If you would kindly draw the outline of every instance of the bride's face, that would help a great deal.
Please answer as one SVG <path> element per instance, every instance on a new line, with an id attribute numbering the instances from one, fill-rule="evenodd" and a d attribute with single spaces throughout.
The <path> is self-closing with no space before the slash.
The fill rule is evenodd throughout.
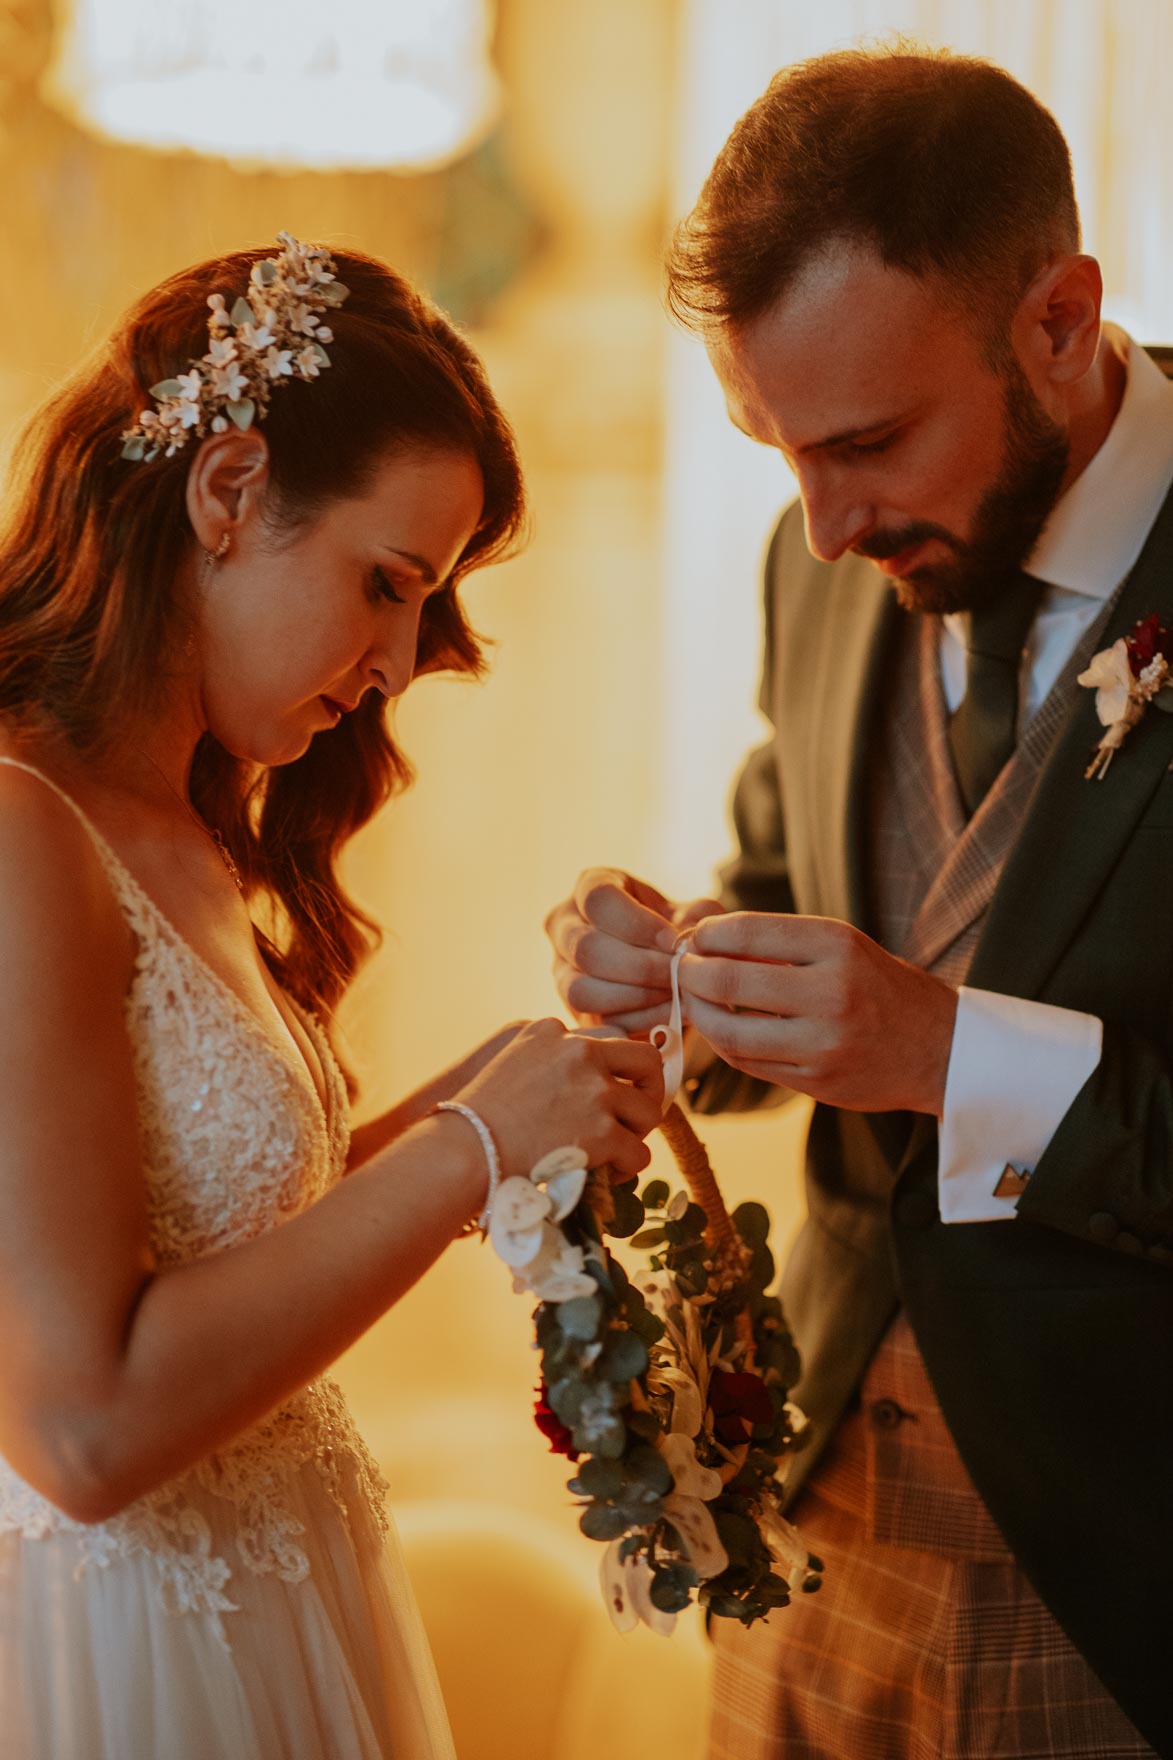
<path id="1" fill-rule="evenodd" d="M 465 453 L 418 449 L 386 457 L 362 495 L 334 501 L 303 525 L 275 531 L 261 504 L 248 506 L 232 530 L 229 554 L 204 568 L 196 649 L 201 722 L 234 756 L 266 766 L 289 763 L 303 754 L 315 734 L 333 725 L 371 688 L 392 699 L 403 693 L 413 676 L 421 614 L 427 599 L 445 584 L 481 518 L 484 484 L 477 461 Z"/>

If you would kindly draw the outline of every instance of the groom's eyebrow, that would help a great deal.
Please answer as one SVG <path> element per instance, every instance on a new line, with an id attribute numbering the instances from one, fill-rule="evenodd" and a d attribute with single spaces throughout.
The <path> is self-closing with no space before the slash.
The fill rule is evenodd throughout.
<path id="1" fill-rule="evenodd" d="M 899 426 L 908 417 L 907 413 L 857 425 L 852 428 L 804 444 L 794 449 L 794 456 L 804 456 L 821 451 L 833 449 Z M 731 415 L 729 420 L 736 429 L 756 444 L 777 449 L 775 442 L 763 440 L 760 436 L 752 433 Z"/>

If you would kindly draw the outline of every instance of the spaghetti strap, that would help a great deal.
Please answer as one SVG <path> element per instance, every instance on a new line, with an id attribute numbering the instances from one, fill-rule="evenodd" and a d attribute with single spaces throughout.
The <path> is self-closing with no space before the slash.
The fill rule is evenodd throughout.
<path id="1" fill-rule="evenodd" d="M 84 810 L 68 792 L 40 769 L 20 759 L 0 755 L 0 764 L 23 771 L 39 780 L 69 807 L 90 837 L 120 905 L 136 933 L 141 931 L 144 914 L 150 915 L 154 908 L 152 902 Z"/>

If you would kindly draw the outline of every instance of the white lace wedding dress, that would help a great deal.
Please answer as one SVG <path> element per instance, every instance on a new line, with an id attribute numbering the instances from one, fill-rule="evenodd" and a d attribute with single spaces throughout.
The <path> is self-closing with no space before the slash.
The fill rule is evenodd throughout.
<path id="1" fill-rule="evenodd" d="M 454 1753 L 428 1647 L 383 1503 L 385 1484 L 354 1428 L 339 1388 L 321 1377 L 226 1447 L 107 1521 L 88 1526 L 67 1518 L 0 1461 L 0 1754 L 9 1760 L 450 1760 Z M 136 1061 L 141 1138 L 155 1254 L 163 1266 L 205 1256 L 275 1228 L 321 1195 L 342 1174 L 348 1145 L 347 1096 L 323 1031 L 305 1015 L 330 1088 L 325 1112 L 305 1068 L 282 1056 L 247 1009 L 175 931 L 71 800 L 90 832 L 137 943 L 137 964 L 125 1011 Z"/>

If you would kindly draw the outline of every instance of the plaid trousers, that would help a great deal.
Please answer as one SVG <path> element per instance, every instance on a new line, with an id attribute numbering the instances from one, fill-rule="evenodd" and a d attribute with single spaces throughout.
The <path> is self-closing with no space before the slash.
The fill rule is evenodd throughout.
<path id="1" fill-rule="evenodd" d="M 729 1620 L 715 1620 L 716 1668 L 708 1760 L 1135 1760 L 1156 1757 L 1040 1601 L 1015 1563 L 951 1443 L 907 1322 L 899 1315 L 865 1377 L 860 1406 L 848 1416 L 793 1512 L 806 1541 L 827 1565 L 823 1587 L 748 1630 Z"/>

